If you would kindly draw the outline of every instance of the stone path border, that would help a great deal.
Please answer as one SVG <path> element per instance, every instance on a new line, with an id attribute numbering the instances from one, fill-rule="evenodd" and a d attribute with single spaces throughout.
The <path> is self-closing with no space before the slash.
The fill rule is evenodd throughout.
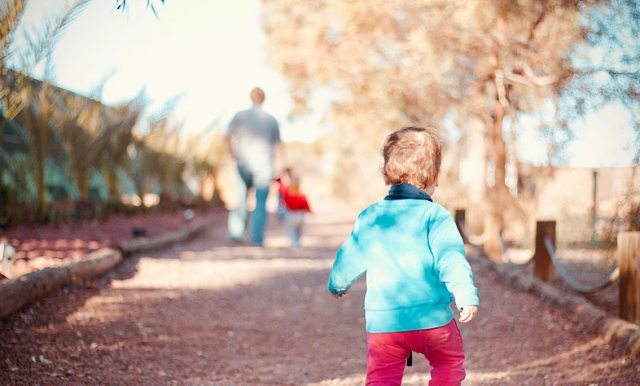
<path id="1" fill-rule="evenodd" d="M 135 253 L 146 252 L 161 249 L 173 244 L 186 241 L 204 230 L 210 224 L 205 220 L 196 220 L 181 230 L 165 233 L 153 238 L 148 238 L 124 242 L 112 247 L 100 249 L 85 256 L 80 260 L 72 262 L 56 267 L 46 268 L 15 278 L 0 283 L 0 319 L 39 299 L 43 296 L 64 286 L 79 282 L 86 279 L 102 275 L 115 267 L 126 257 Z"/>

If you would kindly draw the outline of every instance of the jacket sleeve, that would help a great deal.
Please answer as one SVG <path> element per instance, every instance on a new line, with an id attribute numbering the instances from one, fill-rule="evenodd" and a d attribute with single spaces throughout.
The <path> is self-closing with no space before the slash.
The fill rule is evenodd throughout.
<path id="1" fill-rule="evenodd" d="M 366 266 L 364 257 L 361 252 L 358 242 L 358 233 L 359 221 L 356 220 L 351 234 L 349 238 L 340 248 L 337 252 L 329 278 L 327 286 L 328 290 L 335 295 L 339 295 L 349 290 L 351 286 L 366 270 Z"/>
<path id="2" fill-rule="evenodd" d="M 458 309 L 468 305 L 479 306 L 479 300 L 476 288 L 473 281 L 473 276 L 470 265 L 466 259 L 464 245 L 462 238 L 450 213 L 442 207 L 438 207 L 430 220 L 430 227 L 428 235 L 430 244 L 435 260 L 436 271 L 440 280 L 444 283 L 448 290 L 453 296 Z"/>

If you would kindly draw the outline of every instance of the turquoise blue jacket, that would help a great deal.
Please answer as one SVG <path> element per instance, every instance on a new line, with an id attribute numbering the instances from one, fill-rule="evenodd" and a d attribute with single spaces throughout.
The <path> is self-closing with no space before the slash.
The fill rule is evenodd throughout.
<path id="1" fill-rule="evenodd" d="M 470 305 L 479 305 L 477 290 L 473 282 L 472 272 L 465 256 L 464 244 L 451 215 L 445 208 L 432 202 L 428 199 L 415 199 L 383 200 L 368 207 L 357 218 L 350 237 L 338 250 L 328 282 L 328 288 L 331 293 L 338 295 L 347 291 L 358 277 L 366 272 L 366 292 L 365 301 L 366 331 L 374 333 L 407 331 L 440 327 L 450 322 L 454 316 L 450 305 L 454 299 L 458 309 Z"/>

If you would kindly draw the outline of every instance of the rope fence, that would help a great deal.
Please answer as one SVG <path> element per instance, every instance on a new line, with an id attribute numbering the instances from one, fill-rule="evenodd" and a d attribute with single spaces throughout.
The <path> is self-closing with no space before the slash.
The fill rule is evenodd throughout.
<path id="1" fill-rule="evenodd" d="M 548 283 L 555 278 L 556 273 L 578 293 L 592 293 L 600 291 L 617 282 L 619 286 L 619 318 L 640 325 L 640 232 L 620 232 L 617 237 L 618 245 L 617 249 L 618 261 L 618 267 L 612 271 L 606 280 L 596 285 L 589 285 L 581 283 L 572 277 L 556 254 L 556 221 L 537 221 L 534 253 L 529 259 L 519 262 L 513 261 L 503 237 L 499 220 L 490 217 L 485 223 L 485 230 L 483 234 L 478 236 L 471 234 L 465 227 L 465 209 L 457 209 L 455 213 L 456 224 L 465 242 L 474 246 L 483 248 L 486 256 L 496 263 L 523 266 L 533 264 L 533 275 L 543 282 Z"/>
<path id="2" fill-rule="evenodd" d="M 571 277 L 566 270 L 555 253 L 555 249 L 553 244 L 549 238 L 545 236 L 544 242 L 547 250 L 557 271 L 568 284 L 577 291 L 581 293 L 593 293 L 604 289 L 619 280 L 620 272 L 619 267 L 616 267 L 607 280 L 600 285 L 592 286 L 585 285 L 580 283 Z"/>

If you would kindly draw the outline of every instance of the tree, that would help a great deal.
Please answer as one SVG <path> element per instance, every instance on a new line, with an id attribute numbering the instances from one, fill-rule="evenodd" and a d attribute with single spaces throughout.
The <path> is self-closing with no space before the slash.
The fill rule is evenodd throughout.
<path id="1" fill-rule="evenodd" d="M 57 134 L 61 137 L 59 149 L 62 156 L 58 163 L 64 166 L 64 170 L 73 183 L 79 199 L 84 201 L 89 199 L 89 183 L 93 174 L 97 172 L 103 175 L 107 185 L 110 201 L 119 199 L 119 179 L 116 172 L 124 169 L 128 160 L 127 148 L 133 141 L 132 129 L 139 119 L 145 104 L 143 92 L 135 98 L 128 102 L 124 102 L 114 107 L 104 105 L 96 99 L 87 98 L 61 90 L 58 93 L 63 103 L 54 112 L 54 120 Z"/>
<path id="2" fill-rule="evenodd" d="M 133 129 L 138 122 L 141 115 L 146 105 L 146 99 L 143 91 L 133 100 L 115 107 L 106 118 L 108 122 L 102 141 L 102 145 L 104 148 L 104 155 L 101 170 L 108 184 L 109 198 L 109 202 L 113 204 L 120 201 L 119 195 L 122 191 L 120 179 L 117 172 L 126 170 L 130 160 L 128 152 L 134 141 Z"/>
<path id="3" fill-rule="evenodd" d="M 213 204 L 219 204 L 215 201 L 220 199 L 218 182 L 220 170 L 226 162 L 228 157 L 228 148 L 225 138 L 224 133 L 217 129 L 217 120 L 206 129 L 199 133 L 191 134 L 183 141 L 181 150 L 182 156 L 187 162 L 185 171 L 190 177 L 198 182 L 200 199 L 205 201 L 214 200 Z"/>
<path id="4" fill-rule="evenodd" d="M 87 200 L 91 176 L 101 172 L 107 181 L 110 199 L 119 196 L 119 180 L 115 172 L 123 169 L 128 161 L 127 147 L 132 141 L 131 130 L 140 117 L 144 103 L 143 96 L 115 107 L 104 106 L 99 100 L 104 81 L 96 88 L 93 99 L 75 94 L 54 85 L 54 64 L 51 58 L 57 40 L 67 27 L 90 1 L 78 0 L 69 4 L 56 15 L 47 18 L 41 28 L 24 33 L 26 44 L 17 46 L 14 39 L 25 7 L 25 1 L 14 0 L 0 4 L 0 72 L 0 110 L 2 114 L 0 121 L 0 200 L 4 207 L 10 207 L 18 213 L 27 212 L 29 207 L 36 206 L 36 217 L 26 219 L 43 221 L 46 217 L 51 198 L 47 191 L 46 181 L 54 175 L 75 199 Z M 45 64 L 41 80 L 35 79 L 33 72 L 41 64 Z"/>
<path id="5" fill-rule="evenodd" d="M 19 138 L 25 140 L 25 146 L 30 150 L 30 157 L 24 159 L 29 163 L 30 169 L 36 172 L 29 177 L 33 178 L 36 192 L 37 216 L 42 220 L 45 210 L 45 171 L 50 137 L 52 129 L 50 120 L 52 112 L 53 88 L 49 85 L 53 78 L 53 66 L 51 58 L 52 51 L 58 38 L 67 25 L 71 23 L 88 2 L 88 0 L 79 0 L 65 7 L 59 14 L 47 19 L 41 32 L 36 35 L 25 34 L 27 44 L 22 51 L 16 49 L 13 44 L 13 40 L 17 26 L 24 11 L 25 1 L 3 2 L 0 8 L 2 19 L 0 23 L 0 72 L 2 76 L 0 83 L 0 96 L 3 119 L 0 129 L 0 138 L 9 120 L 18 119 L 22 112 L 21 125 L 13 125 L 14 130 L 19 132 Z M 35 81 L 27 74 L 44 61 L 44 82 Z M 6 156 L 2 158 L 9 172 L 14 171 L 13 180 L 20 178 L 15 167 L 8 159 L 6 149 L 0 148 L 0 152 Z M 9 60 L 17 58 L 12 65 L 17 66 L 17 71 L 9 70 Z"/>
<path id="6" fill-rule="evenodd" d="M 622 105 L 630 114 L 631 122 L 636 132 L 634 167 L 628 181 L 628 186 L 619 196 L 618 201 L 609 218 L 598 224 L 593 207 L 593 231 L 601 224 L 602 230 L 598 235 L 604 246 L 615 246 L 617 233 L 640 230 L 640 193 L 635 182 L 637 171 L 637 166 L 640 162 L 640 40 L 640 2 L 633 0 L 612 0 L 586 12 L 585 24 L 589 27 L 585 40 L 571 51 L 571 56 L 576 68 L 575 74 L 571 81 L 562 89 L 560 103 L 561 113 L 568 119 L 583 118 L 586 113 L 592 112 L 612 104 Z"/>
<path id="7" fill-rule="evenodd" d="M 585 12 L 587 29 L 586 38 L 571 51 L 571 59 L 575 66 L 575 72 L 571 81 L 567 82 L 561 93 L 561 103 L 562 113 L 569 119 L 583 116 L 587 113 L 601 108 L 608 104 L 619 103 L 631 114 L 632 122 L 638 135 L 635 146 L 636 152 L 634 164 L 640 163 L 640 39 L 640 2 L 633 0 L 613 0 Z"/>
<path id="8" fill-rule="evenodd" d="M 169 100 L 161 112 L 151 117 L 145 133 L 138 126 L 147 103 L 144 90 L 135 98 L 112 107 L 101 103 L 101 91 L 107 79 L 102 80 L 89 98 L 57 87 L 54 83 L 54 64 L 51 58 L 57 38 L 90 0 L 77 0 L 57 15 L 46 20 L 40 31 L 25 35 L 27 45 L 17 46 L 13 41 L 26 1 L 15 0 L 0 3 L 0 112 L 0 224 L 5 225 L 12 220 L 43 221 L 53 212 L 52 195 L 48 191 L 53 178 L 72 196 L 75 206 L 93 210 L 95 205 L 78 205 L 88 200 L 92 180 L 104 180 L 110 203 L 119 203 L 123 181 L 132 181 L 139 195 L 155 190 L 165 196 L 180 199 L 185 192 L 184 174 L 187 156 L 180 135 L 181 124 L 170 117 L 178 99 Z M 216 174 L 217 158 L 199 149 L 198 167 Z M 43 63 L 45 68 L 40 79 L 36 79 L 34 72 Z M 212 138 L 206 139 L 212 147 L 219 147 L 220 141 Z M 23 216 L 32 207 L 36 208 L 37 216 Z M 151 0 L 146 5 L 156 13 Z M 119 1 L 122 7 L 126 6 L 125 1 Z"/>
<path id="9" fill-rule="evenodd" d="M 539 112 L 546 101 L 553 101 L 559 90 L 572 77 L 574 68 L 566 53 L 584 37 L 585 29 L 581 22 L 581 9 L 590 7 L 595 1 L 569 1 L 557 2 L 542 0 L 452 2 L 441 0 L 403 1 L 360 1 L 319 0 L 300 2 L 293 0 L 264 0 L 263 20 L 270 50 L 270 60 L 291 82 L 291 94 L 296 105 L 294 114 L 304 114 L 315 90 L 326 86 L 339 98 L 333 103 L 332 118 L 346 142 L 339 145 L 346 149 L 375 138 L 369 152 L 377 151 L 383 134 L 413 122 L 433 123 L 442 128 L 452 121 L 464 132 L 480 125 L 486 140 L 488 165 L 493 165 L 494 182 L 488 188 L 488 196 L 495 211 L 505 208 L 505 202 L 521 218 L 522 208 L 512 197 L 505 182 L 507 163 L 518 164 L 514 146 L 519 114 Z"/>
<path id="10" fill-rule="evenodd" d="M 147 193 L 156 191 L 166 200 L 173 201 L 178 198 L 182 198 L 184 183 L 182 179 L 182 174 L 185 168 L 185 160 L 181 157 L 180 148 L 180 133 L 182 129 L 182 123 L 176 121 L 173 116 L 173 112 L 179 100 L 178 96 L 167 101 L 161 109 L 150 117 L 144 130 L 138 128 L 134 134 L 132 145 L 129 150 L 132 160 L 129 173 L 133 178 L 134 184 L 138 194 L 141 198 Z"/>

